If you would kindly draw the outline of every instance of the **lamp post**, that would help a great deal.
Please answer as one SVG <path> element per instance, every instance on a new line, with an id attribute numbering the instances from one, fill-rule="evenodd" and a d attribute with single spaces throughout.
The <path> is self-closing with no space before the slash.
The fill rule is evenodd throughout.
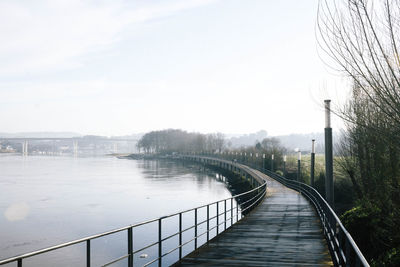
<path id="1" fill-rule="evenodd" d="M 265 154 L 263 154 L 263 171 L 265 171 Z"/>
<path id="2" fill-rule="evenodd" d="M 271 157 L 271 172 L 275 171 L 274 170 L 274 154 L 272 154 Z"/>
<path id="3" fill-rule="evenodd" d="M 314 187 L 314 183 L 315 169 L 315 139 L 312 139 L 312 144 L 311 161 L 311 169 L 310 174 L 311 182 L 311 186 Z"/>
<path id="4" fill-rule="evenodd" d="M 330 100 L 325 100 L 325 156 L 325 181 L 326 199 L 329 205 L 333 208 L 334 206 L 334 199 L 333 176 L 333 164 L 332 133 L 330 113 Z"/>
<path id="5" fill-rule="evenodd" d="M 300 182 L 301 178 L 300 180 L 301 176 L 301 152 L 299 149 L 298 154 L 298 161 L 297 176 L 297 181 Z"/>
<path id="6" fill-rule="evenodd" d="M 258 153 L 254 154 L 256 155 L 255 166 L 258 167 Z"/>
<path id="7" fill-rule="evenodd" d="M 285 178 L 286 170 L 286 162 L 287 158 L 285 154 L 283 157 L 283 175 Z"/>

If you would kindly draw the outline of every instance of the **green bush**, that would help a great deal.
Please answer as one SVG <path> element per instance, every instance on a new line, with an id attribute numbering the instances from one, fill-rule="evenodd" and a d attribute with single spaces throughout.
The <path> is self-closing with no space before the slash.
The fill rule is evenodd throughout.
<path id="1" fill-rule="evenodd" d="M 350 233 L 364 255 L 368 261 L 373 261 L 377 259 L 381 263 L 386 262 L 389 258 L 393 261 L 398 258 L 398 249 L 391 253 L 392 232 L 388 226 L 392 224 L 392 218 L 386 214 L 381 208 L 366 201 L 364 201 L 359 203 L 356 207 L 346 212 L 341 216 L 341 220 L 345 227 Z M 398 265 L 378 265 L 381 266 L 400 266 Z"/>
<path id="2" fill-rule="evenodd" d="M 372 261 L 371 266 L 382 267 L 396 267 L 400 266 L 400 247 L 396 247 L 398 248 L 393 248 L 388 251 L 376 260 L 374 260 Z"/>

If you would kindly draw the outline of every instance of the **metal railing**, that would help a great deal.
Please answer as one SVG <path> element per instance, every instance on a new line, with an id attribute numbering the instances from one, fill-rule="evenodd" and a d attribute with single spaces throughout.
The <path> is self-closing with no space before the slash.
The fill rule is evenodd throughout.
<path id="1" fill-rule="evenodd" d="M 369 266 L 368 262 L 349 233 L 345 228 L 336 214 L 330 206 L 317 190 L 307 184 L 299 182 L 295 180 L 288 179 L 276 173 L 261 167 L 256 164 L 253 164 L 247 160 L 244 164 L 252 167 L 252 168 L 264 173 L 286 186 L 297 191 L 302 193 L 305 197 L 313 203 L 320 218 L 324 233 L 333 262 L 335 266 Z"/>
<path id="2" fill-rule="evenodd" d="M 265 170 L 266 174 L 288 187 L 300 192 L 313 203 L 320 218 L 331 255 L 335 266 L 370 266 L 351 236 L 345 228 L 336 214 L 330 206 L 317 190 L 306 184 L 293 180 L 286 179 L 275 173 Z"/>
<path id="3" fill-rule="evenodd" d="M 16 262 L 18 267 L 22 267 L 24 259 L 32 257 L 52 251 L 82 243 L 86 243 L 86 266 L 90 267 L 92 262 L 91 259 L 91 241 L 98 238 L 126 231 L 127 237 L 127 253 L 104 264 L 101 266 L 108 266 L 128 258 L 128 266 L 133 267 L 134 255 L 153 247 L 157 247 L 157 256 L 142 266 L 148 266 L 152 264 L 158 263 L 158 266 L 162 266 L 162 259 L 173 252 L 179 250 L 179 261 L 183 256 L 183 247 L 194 241 L 194 250 L 198 248 L 198 241 L 200 237 L 206 236 L 206 242 L 210 241 L 210 233 L 215 230 L 217 235 L 227 229 L 227 222 L 230 222 L 230 226 L 237 222 L 261 201 L 265 197 L 267 185 L 265 181 L 256 187 L 246 192 L 224 199 L 194 208 L 172 214 L 158 218 L 131 225 L 106 232 L 50 247 L 32 252 L 9 258 L 0 260 L 0 265 Z M 139 249 L 133 250 L 133 245 L 134 241 L 133 234 L 133 230 L 140 226 L 151 224 L 152 223 L 158 223 L 158 240 L 145 245 Z M 163 220 L 177 216 L 179 222 L 178 231 L 163 238 Z M 180 238 L 177 246 L 167 251 L 163 251 L 163 243 L 174 237 Z M 183 229 L 183 215 L 192 212 L 194 213 L 193 224 Z M 193 229 L 195 235 L 189 240 L 183 242 L 183 234 Z M 200 222 L 198 218 L 199 211 L 206 210 L 206 218 Z M 251 176 L 256 174 L 243 168 L 237 166 L 237 168 Z M 201 225 L 205 225 L 206 230 L 200 234 L 198 231 Z M 211 215 L 210 210 L 215 207 L 215 213 Z M 230 203 L 230 208 L 227 210 L 227 203 Z"/>

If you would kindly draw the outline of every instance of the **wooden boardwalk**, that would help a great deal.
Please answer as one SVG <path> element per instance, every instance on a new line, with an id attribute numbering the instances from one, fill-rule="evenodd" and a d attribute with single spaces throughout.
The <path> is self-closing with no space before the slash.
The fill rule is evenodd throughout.
<path id="1" fill-rule="evenodd" d="M 246 217 L 197 250 L 188 255 L 174 266 L 292 266 L 333 266 L 327 245 L 320 224 L 319 218 L 311 204 L 299 193 L 285 187 L 262 173 L 258 172 L 268 182 L 267 196 L 261 204 Z"/>

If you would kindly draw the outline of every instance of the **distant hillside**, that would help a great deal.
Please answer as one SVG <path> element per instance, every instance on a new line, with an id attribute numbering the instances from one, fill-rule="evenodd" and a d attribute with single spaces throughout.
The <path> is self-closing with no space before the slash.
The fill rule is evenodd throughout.
<path id="1" fill-rule="evenodd" d="M 264 130 L 262 130 L 255 133 L 253 133 L 242 135 L 236 136 L 232 136 L 232 134 L 227 134 L 226 133 L 228 145 L 229 143 L 232 148 L 238 148 L 242 146 L 251 146 L 255 145 L 257 141 L 261 141 L 268 136 L 267 132 Z"/>
<path id="2" fill-rule="evenodd" d="M 294 149 L 298 148 L 302 151 L 310 151 L 311 149 L 312 139 L 316 139 L 316 148 L 317 152 L 321 152 L 317 150 L 323 150 L 324 148 L 324 133 L 311 133 L 307 134 L 294 134 L 279 136 L 274 136 L 280 140 L 281 144 L 290 150 L 294 150 Z"/>
<path id="3" fill-rule="evenodd" d="M 298 134 L 292 134 L 288 135 L 276 136 L 274 137 L 279 139 L 282 145 L 291 150 L 298 148 L 302 151 L 311 151 L 312 138 L 313 139 L 315 139 L 316 151 L 316 153 L 324 153 L 324 133 L 320 132 L 320 133 Z M 334 131 L 333 136 L 333 142 L 335 143 L 339 140 L 340 134 Z"/>
<path id="4" fill-rule="evenodd" d="M 120 139 L 131 139 L 140 140 L 140 138 L 145 134 L 143 133 L 138 133 L 136 134 L 125 135 L 119 136 L 111 136 L 111 138 Z"/>
<path id="5" fill-rule="evenodd" d="M 228 146 L 230 145 L 231 148 L 238 148 L 244 146 L 254 146 L 258 140 L 260 142 L 265 138 L 276 138 L 280 140 L 281 144 L 289 150 L 289 151 L 298 148 L 302 151 L 311 151 L 311 140 L 314 139 L 316 140 L 316 153 L 324 153 L 324 133 L 322 132 L 317 133 L 299 134 L 295 134 L 276 136 L 268 136 L 265 130 L 258 131 L 259 132 L 236 136 L 234 135 L 226 134 Z M 337 142 L 339 139 L 339 133 L 333 133 L 334 142 Z"/>

